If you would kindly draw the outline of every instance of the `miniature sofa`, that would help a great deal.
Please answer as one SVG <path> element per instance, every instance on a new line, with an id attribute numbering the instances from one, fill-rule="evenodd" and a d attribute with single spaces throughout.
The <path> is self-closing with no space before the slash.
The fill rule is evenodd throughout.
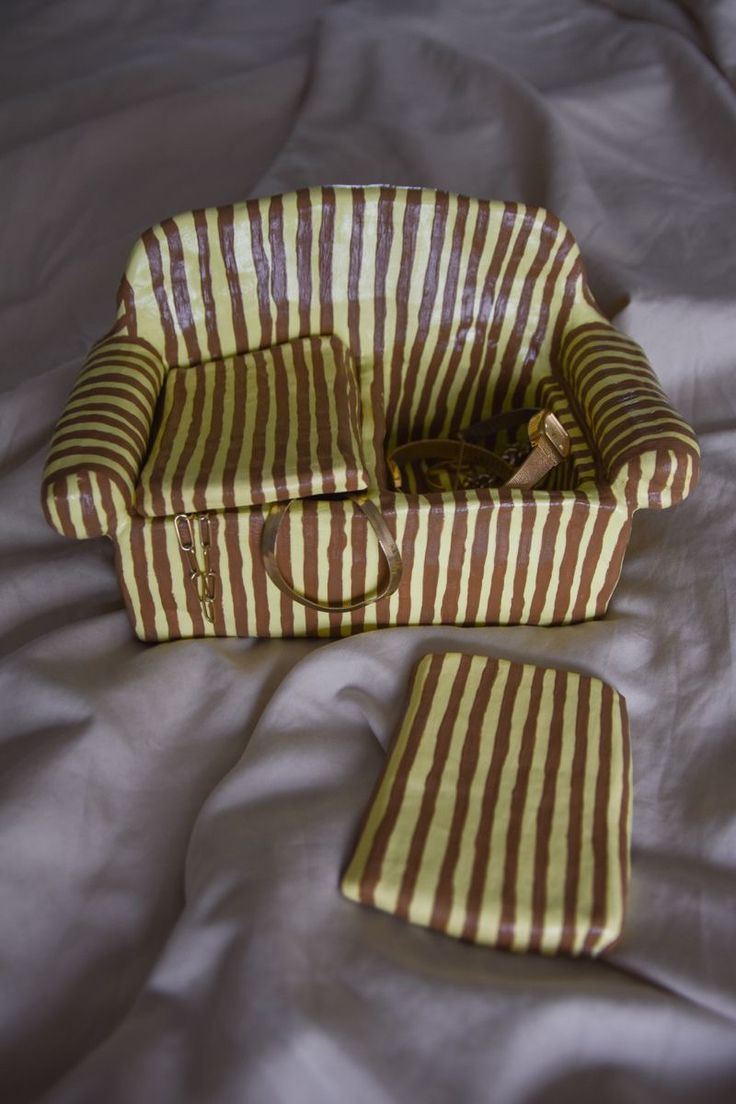
<path id="1" fill-rule="evenodd" d="M 66 537 L 111 537 L 124 600 L 137 636 L 148 641 L 213 635 L 264 636 L 336 635 L 395 624 L 562 624 L 603 616 L 616 584 L 636 509 L 666 507 L 681 501 L 698 481 L 699 451 L 693 431 L 669 404 L 640 348 L 605 321 L 588 290 L 578 248 L 566 226 L 543 209 L 415 189 L 387 187 L 324 187 L 176 216 L 145 232 L 135 247 L 120 286 L 117 319 L 110 333 L 91 350 L 54 433 L 43 481 L 43 505 L 49 523 Z M 386 455 L 400 443 L 448 434 L 498 412 L 531 406 L 551 408 L 571 435 L 571 455 L 534 491 L 489 490 L 397 494 L 386 478 Z M 401 580 L 394 593 L 356 610 L 339 606 L 376 588 L 385 568 L 366 516 L 344 492 L 361 491 L 379 510 L 401 556 Z M 270 502 L 294 498 L 280 529 L 277 561 L 295 591 L 332 605 L 330 613 L 291 600 L 274 585 L 265 569 L 261 543 Z M 348 410 L 344 439 L 319 444 L 309 419 L 331 400 Z M 285 459 L 296 447 L 312 456 L 310 486 L 295 486 Z M 251 445 L 265 422 L 273 422 L 280 446 L 254 464 Z"/>

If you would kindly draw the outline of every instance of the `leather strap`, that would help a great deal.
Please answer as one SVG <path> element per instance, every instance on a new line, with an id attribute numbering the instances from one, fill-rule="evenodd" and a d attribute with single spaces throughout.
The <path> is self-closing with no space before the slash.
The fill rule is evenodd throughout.
<path id="1" fill-rule="evenodd" d="M 277 561 L 277 541 L 281 525 L 294 500 L 271 504 L 262 532 L 261 547 L 265 570 L 273 583 L 292 600 L 311 609 L 323 612 L 348 613 L 358 610 L 389 596 L 397 589 L 401 580 L 403 567 L 400 554 L 392 535 L 380 511 L 366 495 L 350 496 L 350 500 L 365 515 L 376 536 L 381 551 L 389 568 L 388 579 L 383 587 L 359 600 L 349 599 L 338 604 L 322 603 L 296 591 L 283 575 Z"/>
<path id="2" fill-rule="evenodd" d="M 570 447 L 569 435 L 554 414 L 546 409 L 526 409 L 509 412 L 475 424 L 460 432 L 459 439 L 427 439 L 408 443 L 397 448 L 388 458 L 388 467 L 396 490 L 400 490 L 404 482 L 400 466 L 419 461 L 446 461 L 455 467 L 459 480 L 462 467 L 473 467 L 499 480 L 501 486 L 507 489 L 532 490 L 547 473 L 569 455 Z M 486 439 L 505 429 L 521 424 L 528 419 L 528 432 L 531 451 L 518 468 L 514 469 L 504 460 L 489 449 L 473 443 L 472 439 Z"/>

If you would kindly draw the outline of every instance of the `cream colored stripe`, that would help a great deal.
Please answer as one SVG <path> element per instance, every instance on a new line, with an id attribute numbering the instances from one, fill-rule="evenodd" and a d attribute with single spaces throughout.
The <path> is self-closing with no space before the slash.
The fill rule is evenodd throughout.
<path id="1" fill-rule="evenodd" d="M 403 874 L 405 870 L 413 835 L 420 812 L 427 777 L 431 769 L 435 750 L 435 742 L 425 737 L 418 742 L 416 756 L 407 780 L 406 788 L 396 822 L 385 852 L 381 876 L 375 891 L 375 903 L 380 907 L 394 912 L 398 901 Z M 436 731 L 441 724 L 448 705 L 449 689 L 454 684 L 462 656 L 457 653 L 450 653 L 444 659 L 442 673 L 442 689 L 434 696 L 424 732 Z"/>
<path id="2" fill-rule="evenodd" d="M 419 708 L 432 661 L 432 655 L 427 655 L 418 663 L 413 681 L 411 695 L 405 716 L 383 773 L 379 787 L 368 808 L 368 815 L 360 835 L 357 846 L 342 881 L 342 890 L 349 896 L 357 900 L 359 895 L 358 890 L 377 831 L 385 815 L 396 774 L 406 750 L 406 746 Z"/>
<path id="3" fill-rule="evenodd" d="M 546 761 L 549 749 L 554 703 L 554 691 L 557 672 L 548 668 L 543 674 L 542 691 L 535 729 L 532 759 L 524 808 L 520 811 L 521 823 L 515 891 L 516 905 L 513 921 L 512 949 L 517 950 L 528 949 L 531 934 L 537 825 L 543 791 Z M 530 708 L 530 700 L 526 699 L 526 715 Z"/>
<path id="4" fill-rule="evenodd" d="M 599 763 L 599 738 L 588 739 L 583 794 L 580 843 L 580 861 L 574 937 L 572 947 L 572 955 L 580 954 L 589 928 L 592 914 L 594 862 L 593 839 L 596 787 Z M 590 720 L 589 731 L 595 733 L 600 731 L 599 719 L 601 712 L 602 684 L 596 679 L 592 679 L 590 689 Z"/>
<path id="5" fill-rule="evenodd" d="M 576 720 L 580 688 L 580 675 L 567 673 L 566 697 L 561 734 L 561 752 L 556 781 L 553 813 L 550 825 L 548 860 L 546 874 L 546 904 L 540 950 L 545 953 L 554 953 L 558 948 L 562 934 L 565 911 L 565 887 L 570 806 L 570 797 L 573 786 L 572 770 L 576 735 Z"/>
<path id="6" fill-rule="evenodd" d="M 421 860 L 408 915 L 409 920 L 418 924 L 429 926 L 433 910 L 434 900 L 452 821 L 462 751 L 469 732 L 470 713 L 476 696 L 484 664 L 471 662 L 467 680 L 452 728 L 447 757 L 442 773 L 434 814 L 428 828 L 424 853 Z M 422 779 L 417 777 L 414 782 L 423 793 Z"/>
<path id="7" fill-rule="evenodd" d="M 519 756 L 525 721 L 529 709 L 530 691 L 534 668 L 524 664 L 511 718 L 508 724 L 509 749 L 502 771 L 497 803 L 493 811 L 488 868 L 483 891 L 476 941 L 482 943 L 493 943 L 497 940 L 501 916 L 506 850 L 513 790 L 518 774 Z M 491 702 L 499 719 L 502 694 L 509 677 L 509 669 L 507 665 L 505 670 L 499 668 L 499 677 L 494 685 Z M 497 725 L 491 722 L 491 713 L 489 709 L 488 720 L 488 730 L 497 738 Z M 490 761 L 490 754 L 482 750 L 481 763 L 487 766 Z M 458 883 L 456 892 L 458 896 L 460 887 Z"/>

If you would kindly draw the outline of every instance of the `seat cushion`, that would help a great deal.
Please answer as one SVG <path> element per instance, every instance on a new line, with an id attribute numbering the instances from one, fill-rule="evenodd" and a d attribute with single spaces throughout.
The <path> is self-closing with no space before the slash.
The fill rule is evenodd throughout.
<path id="1" fill-rule="evenodd" d="M 307 337 L 259 351 L 193 366 L 169 369 L 160 401 L 158 427 L 140 477 L 136 499 L 137 511 L 145 516 L 162 516 L 215 509 L 244 507 L 305 496 L 360 491 L 369 485 L 361 448 L 361 419 L 359 390 L 350 353 L 336 337 Z"/>

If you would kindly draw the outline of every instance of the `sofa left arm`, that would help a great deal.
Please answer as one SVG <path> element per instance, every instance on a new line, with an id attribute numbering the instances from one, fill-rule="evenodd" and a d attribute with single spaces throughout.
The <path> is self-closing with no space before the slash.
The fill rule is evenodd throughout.
<path id="1" fill-rule="evenodd" d="M 156 404 L 164 382 L 166 368 L 157 350 L 143 339 L 108 335 L 92 349 L 78 378 L 54 433 L 43 476 L 42 505 L 49 524 L 63 535 L 79 538 L 114 534 L 119 518 L 130 512 L 140 471 L 148 449 Z"/>

